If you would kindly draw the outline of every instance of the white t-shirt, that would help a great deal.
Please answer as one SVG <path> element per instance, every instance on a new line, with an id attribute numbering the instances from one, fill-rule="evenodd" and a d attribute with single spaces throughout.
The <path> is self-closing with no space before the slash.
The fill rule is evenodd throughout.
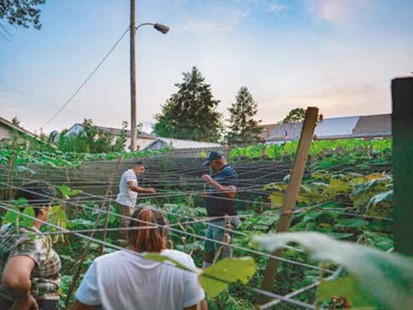
<path id="1" fill-rule="evenodd" d="M 197 274 L 189 272 L 167 264 L 147 260 L 129 251 L 123 250 L 96 258 L 86 273 L 80 286 L 76 293 L 76 299 L 83 304 L 91 306 L 100 306 L 106 310 L 123 310 L 140 309 L 145 310 L 182 309 L 199 303 L 205 296 L 203 291 L 198 282 Z M 193 259 L 185 253 L 174 250 L 163 250 L 161 254 L 169 257 L 190 268 L 195 269 Z"/>
<path id="2" fill-rule="evenodd" d="M 116 202 L 122 205 L 128 206 L 134 208 L 136 204 L 138 195 L 138 193 L 130 190 L 129 187 L 128 182 L 134 182 L 137 187 L 138 183 L 136 175 L 133 169 L 128 169 L 130 170 L 125 171 L 122 176 L 120 180 L 119 187 L 119 193 L 117 197 Z"/>

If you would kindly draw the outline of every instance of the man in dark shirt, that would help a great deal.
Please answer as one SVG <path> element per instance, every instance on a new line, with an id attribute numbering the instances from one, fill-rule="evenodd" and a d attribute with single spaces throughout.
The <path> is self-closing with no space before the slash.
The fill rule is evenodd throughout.
<path id="1" fill-rule="evenodd" d="M 206 208 L 209 217 L 217 217 L 210 221 L 207 229 L 206 238 L 216 240 L 222 242 L 227 242 L 226 237 L 226 232 L 225 228 L 236 226 L 240 221 L 236 217 L 237 213 L 234 199 L 236 195 L 238 179 L 238 175 L 227 162 L 222 154 L 216 151 L 212 151 L 209 155 L 208 160 L 203 164 L 210 167 L 213 171 L 213 175 L 204 174 L 201 178 L 211 186 L 206 196 Z M 220 254 L 221 258 L 232 256 L 232 248 L 209 240 L 205 240 L 204 251 L 203 268 L 212 264 L 216 255 Z M 229 217 L 226 221 L 225 217 Z"/>

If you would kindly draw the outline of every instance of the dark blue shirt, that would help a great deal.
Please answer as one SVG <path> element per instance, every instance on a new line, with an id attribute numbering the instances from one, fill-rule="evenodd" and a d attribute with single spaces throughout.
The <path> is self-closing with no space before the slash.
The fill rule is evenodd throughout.
<path id="1" fill-rule="evenodd" d="M 228 197 L 221 193 L 218 193 L 216 189 L 211 186 L 208 192 L 206 203 L 206 207 L 208 215 L 211 216 L 236 215 L 237 213 L 236 211 L 235 200 Z M 214 180 L 223 186 L 237 186 L 238 182 L 238 176 L 237 174 L 230 165 L 225 165 L 223 168 L 211 176 L 213 180 Z"/>

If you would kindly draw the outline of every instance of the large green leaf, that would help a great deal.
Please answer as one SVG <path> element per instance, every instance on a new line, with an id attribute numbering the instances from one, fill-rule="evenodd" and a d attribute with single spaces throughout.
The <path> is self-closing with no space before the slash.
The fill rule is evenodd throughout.
<path id="1" fill-rule="evenodd" d="M 67 197 L 70 197 L 75 196 L 82 192 L 81 190 L 72 190 L 67 186 L 63 184 L 64 185 L 59 186 L 59 191 L 60 189 L 61 194 Z"/>
<path id="2" fill-rule="evenodd" d="M 27 228 L 31 228 L 33 224 L 33 218 L 35 217 L 35 213 L 33 208 L 31 207 L 26 207 L 23 212 L 23 214 L 28 215 L 28 216 L 22 216 L 22 220 L 21 221 L 20 226 Z M 28 217 L 29 215 L 31 217 Z"/>
<path id="3" fill-rule="evenodd" d="M 358 281 L 352 276 L 347 276 L 342 278 L 334 280 L 326 281 L 321 281 L 318 292 L 318 296 L 321 301 L 329 301 L 334 298 L 339 297 L 345 297 L 350 300 L 351 306 L 364 307 L 370 307 L 367 309 L 372 309 L 370 305 L 374 304 L 374 300 L 367 294 L 363 292 L 360 287 Z"/>
<path id="4" fill-rule="evenodd" d="M 413 260 L 396 254 L 390 254 L 371 248 L 357 244 L 343 241 L 338 241 L 322 234 L 311 232 L 304 232 L 300 233 L 289 233 L 275 234 L 254 237 L 254 241 L 263 249 L 273 252 L 291 242 L 301 244 L 309 255 L 309 258 L 314 261 L 325 261 L 334 263 L 342 266 L 355 281 L 360 288 L 363 294 L 373 303 L 372 306 L 387 309 L 412 309 L 413 301 Z M 353 296 L 353 304 L 358 300 Z"/>
<path id="5" fill-rule="evenodd" d="M 18 220 L 20 216 L 20 211 L 18 207 L 14 207 L 8 210 L 7 211 L 3 219 L 3 225 L 10 223 L 15 224 Z"/>
<path id="6" fill-rule="evenodd" d="M 256 270 L 256 266 L 254 260 L 249 257 L 244 257 L 242 258 L 227 258 L 203 270 L 200 276 L 200 282 L 208 297 L 212 298 L 216 296 L 221 292 L 226 289 L 229 283 L 234 283 L 238 281 L 246 285 L 252 278 Z"/>
<path id="7" fill-rule="evenodd" d="M 173 259 L 163 255 L 154 253 L 145 253 L 147 254 L 143 254 L 143 257 L 148 259 L 151 260 L 163 263 L 168 263 L 174 265 L 179 268 L 185 270 L 198 273 L 198 271 L 182 264 Z"/>

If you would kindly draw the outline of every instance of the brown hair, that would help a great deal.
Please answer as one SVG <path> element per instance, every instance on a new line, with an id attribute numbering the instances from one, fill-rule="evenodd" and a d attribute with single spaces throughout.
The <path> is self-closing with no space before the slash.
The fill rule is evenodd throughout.
<path id="1" fill-rule="evenodd" d="M 48 183 L 44 181 L 38 180 L 33 180 L 25 183 L 21 186 L 13 198 L 17 200 L 20 198 L 23 198 L 27 200 L 30 207 L 34 208 L 35 217 L 37 217 L 42 207 L 47 206 L 51 204 L 55 196 L 57 195 L 55 189 Z M 20 208 L 20 211 L 23 212 L 24 208 Z"/>
<path id="2" fill-rule="evenodd" d="M 129 247 L 138 252 L 161 252 L 165 245 L 165 240 L 166 234 L 164 226 L 166 225 L 166 221 L 163 215 L 159 211 L 151 209 L 147 207 L 140 207 L 135 210 L 130 221 L 129 226 L 131 228 L 138 227 L 142 227 L 142 229 L 132 229 L 128 231 L 128 241 Z"/>

